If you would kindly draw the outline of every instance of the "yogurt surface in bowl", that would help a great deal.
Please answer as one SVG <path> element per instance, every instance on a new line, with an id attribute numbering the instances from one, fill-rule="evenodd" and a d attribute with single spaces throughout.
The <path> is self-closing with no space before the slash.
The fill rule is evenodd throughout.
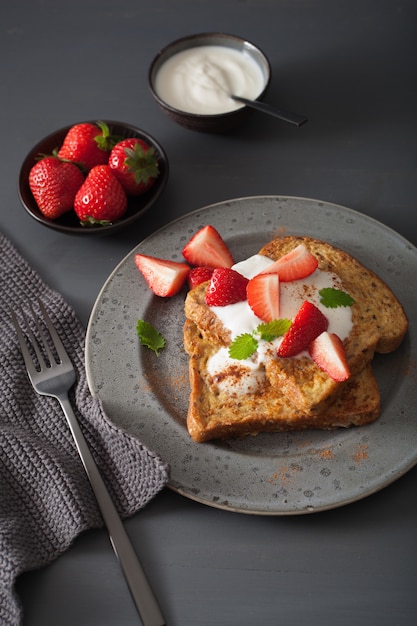
<path id="1" fill-rule="evenodd" d="M 203 45 L 177 52 L 160 66 L 155 78 L 155 90 L 159 97 L 170 106 L 188 113 L 204 115 L 213 115 L 225 113 L 242 108 L 243 105 L 233 100 L 231 94 L 240 96 L 255 100 L 262 92 L 266 84 L 266 79 L 260 66 L 251 56 L 243 51 L 219 45 Z"/>

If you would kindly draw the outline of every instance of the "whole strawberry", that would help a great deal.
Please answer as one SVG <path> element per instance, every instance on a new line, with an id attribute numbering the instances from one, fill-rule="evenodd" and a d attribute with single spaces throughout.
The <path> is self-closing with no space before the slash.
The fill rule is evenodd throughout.
<path id="1" fill-rule="evenodd" d="M 159 169 L 156 150 L 144 141 L 138 138 L 128 138 L 117 143 L 110 153 L 108 164 L 128 195 L 140 195 L 146 192 L 154 183 L 159 174 Z"/>
<path id="2" fill-rule="evenodd" d="M 84 181 L 84 176 L 80 170 L 75 164 L 61 161 L 60 159 L 54 156 L 49 156 L 41 159 L 31 169 L 29 175 L 29 186 L 39 209 L 46 218 L 53 220 L 58 218 L 65 213 L 73 209 L 74 200 L 77 193 Z"/>
<path id="3" fill-rule="evenodd" d="M 63 159 L 78 163 L 84 167 L 87 171 L 96 165 L 103 164 L 107 164 L 111 149 L 118 139 L 111 135 L 107 124 L 103 122 L 98 122 L 95 124 L 86 122 L 77 124 L 71 127 L 66 136 L 61 147 L 58 152 L 58 156 Z"/>
<path id="4" fill-rule="evenodd" d="M 127 207 L 127 199 L 125 191 L 107 165 L 99 165 L 92 168 L 87 177 L 75 196 L 74 209 L 83 226 L 94 225 L 107 225 L 122 217 L 126 211 Z"/>

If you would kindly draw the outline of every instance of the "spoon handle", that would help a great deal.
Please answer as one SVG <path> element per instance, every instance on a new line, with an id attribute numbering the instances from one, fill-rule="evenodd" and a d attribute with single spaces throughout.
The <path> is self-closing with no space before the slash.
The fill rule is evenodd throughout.
<path id="1" fill-rule="evenodd" d="M 259 101 L 248 100 L 248 99 L 238 96 L 232 95 L 231 98 L 259 111 L 276 117 L 292 124 L 299 126 L 303 124 L 308 121 L 308 118 L 304 116 L 278 109 L 267 104 Z"/>

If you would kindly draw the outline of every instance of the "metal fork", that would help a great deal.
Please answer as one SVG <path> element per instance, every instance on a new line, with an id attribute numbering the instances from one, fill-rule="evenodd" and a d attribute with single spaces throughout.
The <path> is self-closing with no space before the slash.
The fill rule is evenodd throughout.
<path id="1" fill-rule="evenodd" d="M 55 397 L 60 403 L 66 418 L 83 465 L 88 477 L 109 534 L 110 540 L 126 579 L 135 604 L 144 626 L 166 626 L 166 623 L 143 569 L 139 562 L 119 515 L 113 503 L 89 449 L 73 411 L 68 396 L 68 392 L 75 382 L 76 378 L 75 370 L 65 349 L 41 301 L 39 301 L 44 323 L 47 328 L 55 350 L 56 356 L 49 345 L 47 335 L 30 304 L 31 313 L 41 340 L 37 341 L 29 325 L 28 319 L 21 308 L 21 312 L 26 328 L 26 339 L 15 312 L 11 311 L 12 318 L 17 334 L 30 381 L 38 394 Z M 33 353 L 28 349 L 27 339 L 32 347 Z M 36 355 L 36 359 L 31 358 Z"/>

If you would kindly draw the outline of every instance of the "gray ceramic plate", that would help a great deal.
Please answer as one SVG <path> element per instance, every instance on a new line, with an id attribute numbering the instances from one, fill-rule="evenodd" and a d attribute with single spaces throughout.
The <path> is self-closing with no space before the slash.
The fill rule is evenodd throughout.
<path id="1" fill-rule="evenodd" d="M 417 292 L 413 288 L 417 271 L 417 249 L 403 238 L 380 223 L 350 209 L 310 199 L 267 196 L 237 199 L 202 208 L 171 223 L 142 242 L 118 265 L 105 284 L 93 309 L 87 333 L 86 359 L 88 379 L 92 393 L 100 397 L 109 417 L 159 454 L 171 466 L 170 485 L 175 491 L 205 504 L 233 511 L 270 515 L 298 514 L 334 508 L 358 500 L 379 490 L 401 476 L 417 463 L 417 369 L 411 355 L 417 353 L 415 329 L 413 323 L 401 349 L 390 355 L 375 358 L 375 372 L 381 389 L 382 415 L 374 424 L 360 428 L 330 432 L 309 431 L 302 433 L 270 434 L 229 442 L 197 444 L 191 441 L 185 426 L 188 398 L 187 359 L 182 347 L 183 304 L 184 294 L 168 299 L 154 298 L 134 264 L 135 251 L 180 261 L 182 247 L 199 228 L 209 223 L 218 229 L 229 245 L 237 261 L 249 256 L 277 234 L 304 234 L 325 240 L 344 249 L 374 271 L 390 285 L 404 306 L 411 321 L 417 309 Z M 140 345 L 135 330 L 138 317 L 146 319 L 156 326 L 167 339 L 167 346 L 159 357 Z"/>

